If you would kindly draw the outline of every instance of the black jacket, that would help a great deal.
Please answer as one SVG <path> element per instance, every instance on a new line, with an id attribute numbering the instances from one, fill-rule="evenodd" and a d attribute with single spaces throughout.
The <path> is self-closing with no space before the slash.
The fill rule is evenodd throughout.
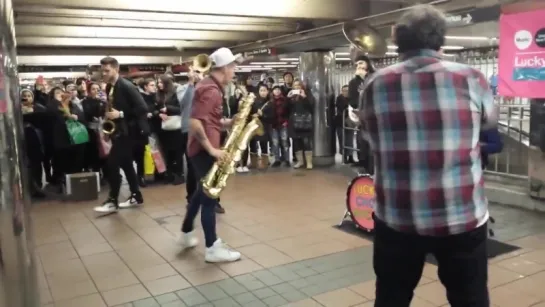
<path id="1" fill-rule="evenodd" d="M 48 105 L 48 111 L 52 118 L 52 130 L 53 146 L 55 150 L 65 149 L 72 146 L 71 139 L 67 129 L 66 123 L 67 119 L 64 112 L 61 109 L 61 102 L 55 100 L 51 100 Z M 86 125 L 87 123 L 84 115 L 80 108 L 76 105 L 71 103 L 70 102 L 69 107 L 70 114 L 74 114 L 78 117 L 78 121 Z"/>
<path id="2" fill-rule="evenodd" d="M 150 131 L 147 118 L 148 109 L 145 102 L 136 86 L 133 83 L 126 79 L 119 77 L 117 81 L 114 85 L 108 84 L 106 90 L 109 99 L 109 94 L 112 87 L 114 91 L 113 96 L 113 101 L 109 102 L 113 108 L 124 113 L 124 117 L 115 120 L 117 135 L 137 136 L 138 137 L 143 135 L 145 136 L 149 135 Z"/>
<path id="3" fill-rule="evenodd" d="M 348 107 L 350 101 L 348 97 L 344 97 L 343 95 L 339 95 L 336 99 L 334 109 L 334 123 L 336 127 L 341 127 L 343 122 L 343 118 L 347 115 L 346 111 Z"/>
<path id="4" fill-rule="evenodd" d="M 349 95 L 348 99 L 349 101 L 349 105 L 356 109 L 360 108 L 359 107 L 359 103 L 360 89 L 361 91 L 365 80 L 359 76 L 357 74 L 349 83 L 348 85 L 349 89 Z"/>
<path id="5" fill-rule="evenodd" d="M 312 131 L 295 131 L 293 127 L 295 117 L 293 116 L 296 114 L 309 114 L 313 115 L 314 112 L 313 107 L 313 100 L 307 93 L 307 97 L 303 98 L 302 96 L 297 95 L 291 96 L 293 97 L 288 98 L 288 112 L 289 116 L 288 127 L 288 132 L 291 138 L 298 137 L 312 137 Z"/>
<path id="6" fill-rule="evenodd" d="M 87 98 L 83 99 L 81 103 L 86 122 L 92 122 L 97 118 L 102 118 L 105 112 L 106 105 L 104 101 L 103 101 L 98 98 L 94 98 L 86 97 Z"/>
<path id="7" fill-rule="evenodd" d="M 159 116 L 161 108 L 166 108 L 166 116 L 181 116 L 181 110 L 179 102 L 176 94 L 175 93 L 169 97 L 166 97 L 166 102 L 156 103 L 156 109 L 153 114 L 154 117 L 159 118 L 159 127 L 156 129 L 159 129 L 158 135 L 161 146 L 162 149 L 169 150 L 180 149 L 181 141 L 181 128 L 177 130 L 171 130 L 167 131 L 161 129 L 161 120 Z"/>

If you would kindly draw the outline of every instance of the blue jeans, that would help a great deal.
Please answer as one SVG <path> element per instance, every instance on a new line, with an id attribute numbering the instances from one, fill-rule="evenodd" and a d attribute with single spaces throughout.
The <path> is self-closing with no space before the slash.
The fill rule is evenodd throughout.
<path id="1" fill-rule="evenodd" d="M 285 161 L 289 161 L 289 139 L 288 134 L 287 127 L 283 127 L 278 129 L 271 129 L 270 135 L 271 141 L 271 155 L 275 157 L 275 161 L 280 161 L 280 157 L 284 157 Z"/>
<path id="2" fill-rule="evenodd" d="M 189 159 L 194 172 L 197 187 L 187 207 L 187 211 L 181 229 L 184 234 L 193 231 L 194 225 L 194 220 L 201 208 L 201 222 L 205 238 L 206 247 L 211 247 L 217 239 L 216 232 L 216 226 L 215 209 L 218 204 L 218 200 L 210 198 L 204 193 L 202 185 L 200 181 L 207 173 L 211 168 L 215 161 L 215 159 L 206 152 L 202 151 Z"/>

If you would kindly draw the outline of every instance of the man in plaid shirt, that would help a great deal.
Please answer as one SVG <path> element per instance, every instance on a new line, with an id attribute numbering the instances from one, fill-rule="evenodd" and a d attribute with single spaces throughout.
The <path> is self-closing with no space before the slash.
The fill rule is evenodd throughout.
<path id="1" fill-rule="evenodd" d="M 452 307 L 489 307 L 489 300 L 487 286 L 487 253 L 486 248 L 488 209 L 484 192 L 479 139 L 480 131 L 496 124 L 497 115 L 489 85 L 481 72 L 466 65 L 443 60 L 439 50 L 444 45 L 447 27 L 445 16 L 432 6 L 424 5 L 410 10 L 402 16 L 395 28 L 394 38 L 398 46 L 401 62 L 376 72 L 368 81 L 360 98 L 360 116 L 366 135 L 370 141 L 376 161 L 376 191 L 374 265 L 376 276 L 376 307 L 409 307 L 414 291 L 420 279 L 427 254 L 432 253 L 438 261 L 440 279 L 447 290 L 447 297 Z"/>

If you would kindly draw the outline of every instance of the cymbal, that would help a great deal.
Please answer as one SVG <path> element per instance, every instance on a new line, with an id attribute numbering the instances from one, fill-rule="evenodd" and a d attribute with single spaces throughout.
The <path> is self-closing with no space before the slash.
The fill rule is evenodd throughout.
<path id="1" fill-rule="evenodd" d="M 364 21 L 352 21 L 343 23 L 343 33 L 346 39 L 358 50 L 366 54 L 374 56 L 383 56 L 387 51 L 387 42 L 376 29 L 370 26 Z"/>

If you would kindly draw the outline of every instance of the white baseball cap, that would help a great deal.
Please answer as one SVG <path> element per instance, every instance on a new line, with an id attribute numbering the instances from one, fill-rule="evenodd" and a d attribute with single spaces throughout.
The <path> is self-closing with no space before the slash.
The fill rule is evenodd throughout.
<path id="1" fill-rule="evenodd" d="M 232 63 L 241 59 L 241 54 L 233 55 L 232 51 L 228 48 L 222 47 L 213 52 L 209 57 L 213 62 L 215 67 L 224 67 Z"/>

